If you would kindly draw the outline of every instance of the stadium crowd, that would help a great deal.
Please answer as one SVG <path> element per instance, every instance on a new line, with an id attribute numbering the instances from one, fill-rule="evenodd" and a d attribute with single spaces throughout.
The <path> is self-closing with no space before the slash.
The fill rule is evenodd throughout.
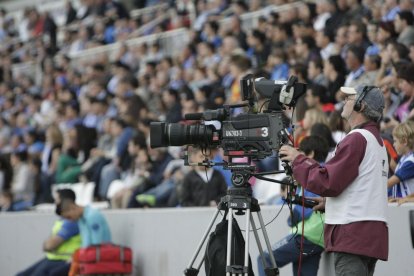
<path id="1" fill-rule="evenodd" d="M 183 114 L 199 112 L 241 102 L 240 79 L 248 73 L 274 80 L 287 80 L 291 75 L 308 84 L 308 91 L 296 105 L 294 138 L 297 147 L 305 136 L 318 135 L 327 140 L 332 151 L 350 129 L 340 115 L 344 99 L 339 91 L 341 86 L 375 85 L 381 88 L 386 104 L 381 124 L 383 138 L 387 145 L 391 167 L 390 178 L 395 174 L 398 180 L 388 184 L 390 201 L 409 201 L 414 195 L 414 126 L 414 0 L 361 1 L 357 0 L 285 1 L 281 0 L 253 1 L 200 0 L 196 1 L 171 1 L 169 9 L 172 15 L 156 26 L 141 33 L 134 32 L 151 19 L 144 15 L 139 18 L 131 18 L 127 9 L 119 2 L 111 0 L 84 0 L 78 11 L 67 1 L 67 19 L 65 25 L 58 27 L 49 13 L 40 13 L 35 8 L 25 9 L 25 17 L 17 23 L 2 9 L 0 13 L 0 189 L 1 211 L 26 210 L 40 203 L 53 202 L 51 188 L 58 183 L 95 182 L 94 200 L 110 200 L 112 208 L 167 206 L 214 206 L 230 184 L 229 173 L 218 168 L 210 169 L 185 167 L 181 159 L 181 148 L 150 148 L 149 143 L 149 124 L 153 121 L 190 124 L 195 122 L 185 120 Z M 175 56 L 168 56 L 158 42 L 131 47 L 124 43 L 114 61 L 100 56 L 86 63 L 74 63 L 70 56 L 84 50 L 126 40 L 139 36 L 167 31 L 186 26 L 190 42 Z M 282 12 L 269 12 L 255 21 L 252 28 L 243 28 L 242 16 L 275 5 L 292 4 Z M 12 72 L 12 65 L 32 61 L 42 69 L 41 78 Z M 261 160 L 258 169 L 275 169 L 277 158 Z M 218 150 L 211 153 L 211 158 L 223 160 L 222 153 Z M 196 150 L 192 157 L 196 161 L 205 157 Z M 402 152 L 394 138 L 407 147 Z M 136 1 L 138 7 L 145 7 L 145 1 Z M 56 38 L 58 31 L 63 31 L 63 39 Z M 396 165 L 403 158 L 406 166 Z M 290 109 L 285 114 L 292 118 Z M 403 134 L 399 126 L 404 123 Z"/>

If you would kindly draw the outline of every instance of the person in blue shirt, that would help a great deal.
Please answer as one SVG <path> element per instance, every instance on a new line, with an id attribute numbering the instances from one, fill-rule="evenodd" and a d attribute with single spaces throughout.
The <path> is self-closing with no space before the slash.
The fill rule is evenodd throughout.
<path id="1" fill-rule="evenodd" d="M 60 212 L 61 216 L 66 219 L 72 221 L 77 221 L 82 242 L 81 247 L 87 247 L 91 245 L 98 245 L 104 243 L 111 243 L 111 234 L 109 226 L 105 218 L 99 210 L 88 206 L 81 206 L 76 204 L 73 200 L 69 199 L 64 199 L 59 203 Z"/>
<path id="2" fill-rule="evenodd" d="M 50 237 L 43 242 L 43 251 L 46 253 L 44 258 L 29 267 L 23 271 L 19 272 L 16 276 L 50 276 L 67 275 L 70 268 L 69 262 L 73 254 L 81 245 L 81 238 L 79 234 L 79 228 L 77 222 L 61 218 L 54 222 Z M 74 201 L 76 198 L 75 193 L 69 189 L 62 189 L 57 191 L 56 203 L 58 204 L 63 198 L 69 198 Z"/>

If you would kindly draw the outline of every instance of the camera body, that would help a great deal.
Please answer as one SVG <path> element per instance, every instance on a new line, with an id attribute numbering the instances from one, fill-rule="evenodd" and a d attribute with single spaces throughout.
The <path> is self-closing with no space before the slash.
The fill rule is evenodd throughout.
<path id="1" fill-rule="evenodd" d="M 208 110 L 202 113 L 185 114 L 185 119 L 190 120 L 203 120 L 205 124 L 197 124 L 187 125 L 176 123 L 152 122 L 150 128 L 150 139 L 152 148 L 171 146 L 193 145 L 203 149 L 222 148 L 225 156 L 234 157 L 247 157 L 252 160 L 260 160 L 272 155 L 274 151 L 278 151 L 280 147 L 288 141 L 287 129 L 290 123 L 284 117 L 283 108 L 295 106 L 297 99 L 306 93 L 306 84 L 296 82 L 297 78 L 292 76 L 288 81 L 274 81 L 262 79 L 254 80 L 252 75 L 246 75 L 241 81 L 242 98 L 246 103 L 226 106 L 216 110 Z M 260 114 L 257 110 L 257 98 L 254 89 L 264 98 L 270 98 L 268 108 Z M 248 112 L 232 116 L 232 109 L 242 107 L 248 107 Z M 215 121 L 220 123 L 221 127 L 217 128 L 209 121 Z M 241 165 L 231 164 L 228 168 L 233 169 Z"/>

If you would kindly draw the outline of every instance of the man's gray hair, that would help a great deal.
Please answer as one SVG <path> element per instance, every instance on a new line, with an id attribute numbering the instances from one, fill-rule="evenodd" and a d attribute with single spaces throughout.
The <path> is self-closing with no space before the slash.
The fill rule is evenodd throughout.
<path id="1" fill-rule="evenodd" d="M 362 114 L 368 119 L 375 122 L 379 122 L 382 118 L 382 113 L 378 111 L 373 109 L 367 104 L 366 104 L 364 100 L 363 103 L 365 107 L 362 111 Z"/>

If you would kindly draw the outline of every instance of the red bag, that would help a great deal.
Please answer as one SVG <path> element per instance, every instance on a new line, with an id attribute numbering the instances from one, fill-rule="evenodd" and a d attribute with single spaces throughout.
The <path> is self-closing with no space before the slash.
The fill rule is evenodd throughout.
<path id="1" fill-rule="evenodd" d="M 72 265 L 77 270 L 74 274 L 88 275 L 99 274 L 128 274 L 132 272 L 132 251 L 130 248 L 111 244 L 103 244 L 99 245 L 95 245 L 79 249 L 75 252 Z"/>

